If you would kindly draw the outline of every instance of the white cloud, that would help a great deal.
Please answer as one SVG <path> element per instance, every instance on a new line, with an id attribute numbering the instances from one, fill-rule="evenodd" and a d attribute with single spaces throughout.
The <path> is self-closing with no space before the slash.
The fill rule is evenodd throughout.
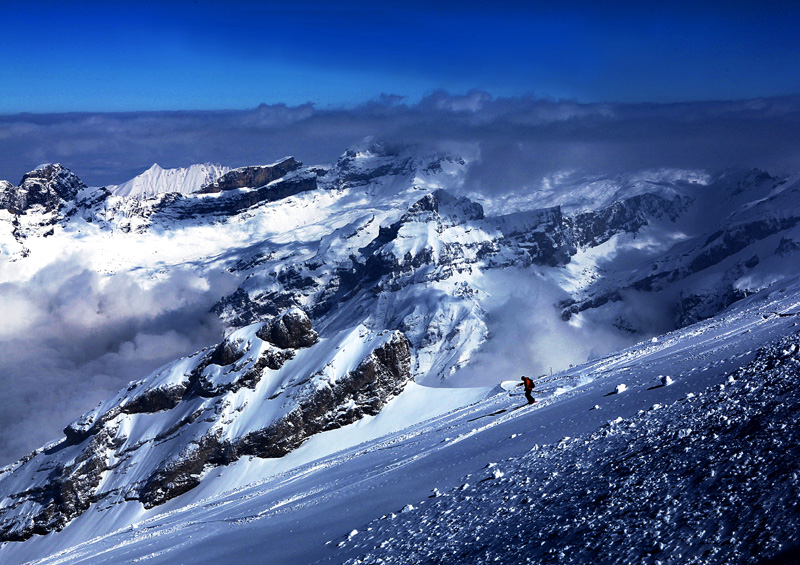
<path id="1" fill-rule="evenodd" d="M 5 318 L 0 330 L 0 389 L 4 391 L 0 399 L 0 425 L 5 431 L 0 437 L 0 464 L 10 462 L 36 447 L 59 437 L 65 425 L 98 402 L 115 393 L 131 380 L 142 377 L 166 362 L 214 343 L 222 336 L 221 324 L 208 310 L 220 296 L 211 291 L 223 293 L 233 291 L 229 282 L 219 280 L 213 285 L 197 273 L 184 269 L 176 269 L 146 284 L 127 274 L 103 276 L 90 269 L 76 254 L 60 259 L 45 267 L 30 279 L 0 284 L 0 306 Z"/>

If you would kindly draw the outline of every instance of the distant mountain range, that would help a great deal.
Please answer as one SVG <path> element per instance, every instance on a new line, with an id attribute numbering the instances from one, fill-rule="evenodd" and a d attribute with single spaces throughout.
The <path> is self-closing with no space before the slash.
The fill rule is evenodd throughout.
<path id="1" fill-rule="evenodd" d="M 460 156 L 369 140 L 347 150 L 333 165 L 307 166 L 291 157 L 266 165 L 234 169 L 206 164 L 165 171 L 157 165 L 124 184 L 90 189 L 63 165 L 47 165 L 25 175 L 19 185 L 0 183 L 0 251 L 3 261 L 34 265 L 43 249 L 81 245 L 96 251 L 99 271 L 129 271 L 146 278 L 177 265 L 191 265 L 200 272 L 224 272 L 237 278 L 238 288 L 220 299 L 213 310 L 228 330 L 219 344 L 168 364 L 67 425 L 64 436 L 0 472 L 0 539 L 17 542 L 69 528 L 73 521 L 92 532 L 103 516 L 120 529 L 164 509 L 180 509 L 190 491 L 219 494 L 231 486 L 214 482 L 223 469 L 260 459 L 268 462 L 295 452 L 312 439 L 339 430 L 337 447 L 346 448 L 364 440 L 353 426 L 366 425 L 394 403 L 410 402 L 408 426 L 498 392 L 491 387 L 510 375 L 473 376 L 477 367 L 489 368 L 501 351 L 531 349 L 526 355 L 553 361 L 543 346 L 530 345 L 516 325 L 523 320 L 589 340 L 598 329 L 629 345 L 711 318 L 796 281 L 800 259 L 800 176 L 774 176 L 759 170 L 714 172 L 666 170 L 597 177 L 572 172 L 553 177 L 509 200 L 471 193 L 466 181 L 471 163 Z M 607 345 L 565 354 L 557 371 L 609 352 Z M 458 401 L 433 403 L 436 393 L 466 384 L 486 386 L 464 390 Z M 259 471 L 250 469 L 240 485 L 260 479 Z M 517 333 L 519 343 L 498 343 Z"/>

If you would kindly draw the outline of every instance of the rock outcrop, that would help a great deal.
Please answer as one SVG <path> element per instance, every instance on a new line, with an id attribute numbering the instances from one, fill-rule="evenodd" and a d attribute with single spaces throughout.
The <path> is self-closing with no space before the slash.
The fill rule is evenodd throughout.
<path id="1" fill-rule="evenodd" d="M 262 187 L 302 167 L 302 163 L 292 157 L 288 157 L 272 165 L 243 167 L 228 172 L 200 189 L 198 193 L 216 193 L 244 188 L 257 188 Z"/>
<path id="2" fill-rule="evenodd" d="M 24 214 L 35 207 L 40 207 L 39 211 L 55 213 L 64 208 L 67 202 L 74 202 L 79 191 L 87 187 L 73 172 L 59 164 L 48 164 L 24 175 L 19 186 L 15 187 L 6 181 L 0 182 L 0 209 L 5 209 L 16 215 Z"/>
<path id="3" fill-rule="evenodd" d="M 236 331 L 215 347 L 173 363 L 145 379 L 132 383 L 116 397 L 102 404 L 65 428 L 65 439 L 0 472 L 0 483 L 8 490 L 9 481 L 19 481 L 0 509 L 0 541 L 19 541 L 62 528 L 94 504 L 139 501 L 146 507 L 157 506 L 197 486 L 208 469 L 233 463 L 244 456 L 280 457 L 292 451 L 313 435 L 352 423 L 367 415 L 375 415 L 411 380 L 411 351 L 409 342 L 400 331 L 374 335 L 357 330 L 358 337 L 319 353 L 320 362 L 291 367 L 289 363 L 302 351 L 322 344 L 307 315 L 296 307 L 273 319 Z M 359 359 L 354 368 L 335 371 L 330 354 Z M 161 452 L 162 458 L 140 455 Z"/>
<path id="4" fill-rule="evenodd" d="M 410 349 L 408 341 L 401 333 L 395 332 L 390 339 L 367 355 L 356 368 L 330 386 L 318 387 L 312 380 L 299 389 L 292 400 L 292 407 L 287 413 L 264 428 L 253 431 L 240 438 L 226 439 L 220 434 L 208 434 L 194 443 L 177 457 L 166 462 L 150 477 L 137 496 L 147 508 L 156 506 L 197 486 L 206 468 L 229 464 L 244 456 L 281 457 L 297 448 L 312 435 L 352 423 L 367 415 L 376 415 L 391 398 L 399 394 L 410 377 Z"/>

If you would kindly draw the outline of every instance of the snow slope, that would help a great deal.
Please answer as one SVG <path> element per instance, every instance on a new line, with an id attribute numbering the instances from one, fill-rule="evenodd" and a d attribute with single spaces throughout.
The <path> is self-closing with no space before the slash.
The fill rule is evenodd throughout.
<path id="1" fill-rule="evenodd" d="M 321 563 L 496 562 L 654 562 L 709 563 L 754 562 L 782 553 L 795 544 L 797 494 L 795 424 L 798 406 L 800 286 L 796 283 L 753 299 L 728 313 L 537 382 L 538 404 L 513 411 L 524 400 L 499 388 L 494 395 L 409 427 L 294 467 L 267 462 L 240 463 L 220 471 L 219 484 L 234 478 L 229 493 L 197 493 L 179 505 L 111 520 L 101 512 L 84 514 L 59 533 L 1 546 L 0 555 L 8 563 L 239 562 Z M 353 431 L 405 416 L 406 405 L 387 411 L 371 420 L 350 425 Z M 410 402 L 417 406 L 435 399 L 425 393 Z M 322 433 L 308 450 L 326 444 Z M 675 383 L 663 387 L 662 375 L 669 375 Z"/>
<path id="2" fill-rule="evenodd" d="M 151 198 L 169 192 L 177 192 L 183 194 L 190 194 L 196 192 L 206 185 L 211 183 L 221 176 L 230 171 L 229 167 L 211 163 L 195 164 L 185 168 L 165 169 L 154 163 L 149 169 L 137 176 L 121 184 L 107 187 L 115 196 L 130 197 L 141 199 Z"/>

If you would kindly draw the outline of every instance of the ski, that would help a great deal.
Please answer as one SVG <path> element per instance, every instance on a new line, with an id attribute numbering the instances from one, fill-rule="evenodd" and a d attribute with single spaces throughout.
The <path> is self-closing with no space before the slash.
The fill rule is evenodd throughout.
<path id="1" fill-rule="evenodd" d="M 495 412 L 467 420 L 469 422 L 484 418 L 498 415 L 508 411 L 507 407 L 506 409 L 502 409 Z"/>

